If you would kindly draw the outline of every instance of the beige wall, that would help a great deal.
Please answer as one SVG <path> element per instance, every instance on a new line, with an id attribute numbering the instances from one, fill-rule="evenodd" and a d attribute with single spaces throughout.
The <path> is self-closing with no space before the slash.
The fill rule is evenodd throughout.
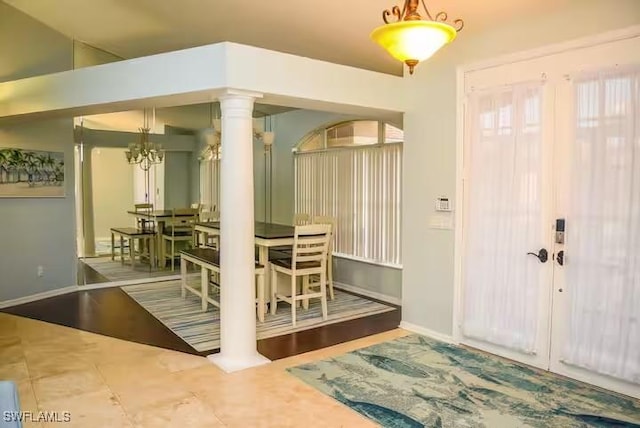
<path id="1" fill-rule="evenodd" d="M 528 17 L 520 21 L 498 22 L 494 29 L 476 34 L 462 32 L 454 43 L 417 68 L 414 76 L 406 78 L 412 106 L 405 115 L 403 226 L 403 320 L 425 329 L 450 336 L 453 330 L 454 286 L 454 231 L 428 228 L 428 219 L 434 212 L 435 198 L 443 194 L 454 199 L 456 187 L 456 109 L 457 105 L 456 70 L 458 66 L 508 53 L 530 49 L 626 27 L 640 23 L 640 0 L 570 0 L 562 8 L 544 15 Z M 454 207 L 459 206 L 461 201 L 454 201 Z"/>
<path id="2" fill-rule="evenodd" d="M 96 240 L 110 238 L 110 228 L 133 226 L 134 222 L 132 216 L 126 213 L 133 208 L 133 175 L 132 166 L 125 161 L 124 149 L 114 148 L 93 148 L 91 152 L 94 226 Z"/>
<path id="3" fill-rule="evenodd" d="M 74 69 L 82 68 L 92 66 L 118 61 L 123 59 L 110 53 L 79 41 L 75 40 L 73 43 L 73 57 Z"/>

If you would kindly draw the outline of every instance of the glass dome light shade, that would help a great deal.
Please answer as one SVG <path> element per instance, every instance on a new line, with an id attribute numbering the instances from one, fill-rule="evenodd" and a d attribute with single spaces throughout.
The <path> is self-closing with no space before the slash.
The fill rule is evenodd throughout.
<path id="1" fill-rule="evenodd" d="M 408 20 L 382 25 L 374 30 L 371 34 L 371 38 L 385 49 L 395 58 L 408 64 L 411 74 L 416 64 L 429 58 L 443 46 L 455 39 L 457 32 L 455 28 L 446 23 L 426 20 Z"/>

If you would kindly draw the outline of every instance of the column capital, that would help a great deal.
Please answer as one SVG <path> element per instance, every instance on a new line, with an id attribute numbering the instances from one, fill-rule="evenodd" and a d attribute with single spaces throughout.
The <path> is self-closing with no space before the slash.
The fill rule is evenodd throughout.
<path id="1" fill-rule="evenodd" d="M 217 98 L 221 101 L 228 99 L 243 99 L 250 98 L 254 100 L 259 98 L 263 98 L 263 94 L 258 92 L 228 88 L 224 90 L 224 92 Z"/>

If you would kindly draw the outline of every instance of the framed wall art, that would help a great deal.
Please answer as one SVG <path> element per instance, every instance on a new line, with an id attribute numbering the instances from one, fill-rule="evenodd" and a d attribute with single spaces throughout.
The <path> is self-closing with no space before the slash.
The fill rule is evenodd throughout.
<path id="1" fill-rule="evenodd" d="M 6 148 L 0 147 L 0 197 L 65 197 L 65 181 L 64 152 L 41 151 L 16 148 Z"/>

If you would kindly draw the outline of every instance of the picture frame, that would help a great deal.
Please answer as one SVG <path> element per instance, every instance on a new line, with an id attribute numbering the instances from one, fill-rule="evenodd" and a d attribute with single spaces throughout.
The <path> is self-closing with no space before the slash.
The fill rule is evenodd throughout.
<path id="1" fill-rule="evenodd" d="M 35 150 L 13 147 L 0 147 L 0 198 L 56 198 L 65 197 L 65 165 L 63 152 Z"/>

